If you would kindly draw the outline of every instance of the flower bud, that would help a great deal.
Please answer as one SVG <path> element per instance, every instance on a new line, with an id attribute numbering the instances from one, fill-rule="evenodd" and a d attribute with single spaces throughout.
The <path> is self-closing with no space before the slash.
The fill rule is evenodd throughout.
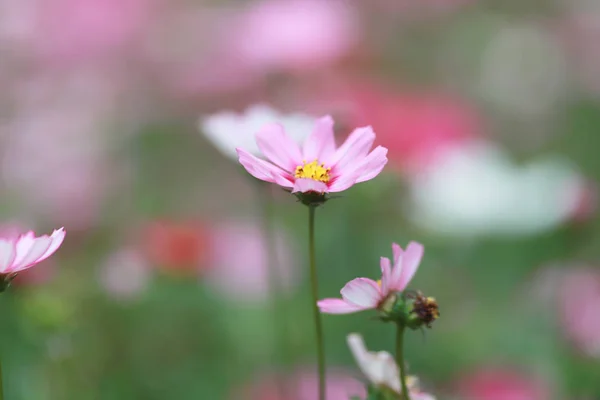
<path id="1" fill-rule="evenodd" d="M 410 311 L 410 315 L 406 325 L 412 329 L 418 329 L 424 325 L 430 328 L 432 323 L 440 317 L 439 307 L 435 298 L 424 296 L 422 292 L 417 291 L 412 297 L 414 297 L 412 304 L 412 310 Z"/>

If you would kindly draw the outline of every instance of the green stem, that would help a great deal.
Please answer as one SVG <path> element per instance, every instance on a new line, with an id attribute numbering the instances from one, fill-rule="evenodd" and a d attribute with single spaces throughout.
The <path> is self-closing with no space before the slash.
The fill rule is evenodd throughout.
<path id="1" fill-rule="evenodd" d="M 314 316 L 314 321 L 316 332 L 318 366 L 319 386 L 319 400 L 325 400 L 326 396 L 325 375 L 325 359 L 323 333 L 321 317 L 317 304 L 318 300 L 318 282 L 315 253 L 315 231 L 314 227 L 315 223 L 315 206 L 308 206 L 309 210 L 309 246 L 310 268 L 310 274 L 312 293 L 312 304 Z"/>
<path id="2" fill-rule="evenodd" d="M 3 400 L 4 396 L 3 395 L 4 392 L 3 387 L 2 376 L 2 372 L 1 361 L 0 363 L 0 400 Z"/>
<path id="3" fill-rule="evenodd" d="M 400 375 L 400 379 L 402 390 L 402 396 L 403 400 L 410 400 L 410 394 L 407 386 L 407 382 L 405 368 L 403 348 L 404 330 L 405 330 L 404 325 L 398 324 L 397 328 L 396 337 L 396 362 L 398 366 Z"/>
<path id="4" fill-rule="evenodd" d="M 284 293 L 279 290 L 282 281 L 280 271 L 278 267 L 275 237 L 273 223 L 273 215 L 272 211 L 274 203 L 270 185 L 265 185 L 261 182 L 258 186 L 259 195 L 261 207 L 262 230 L 266 241 L 267 253 L 267 260 L 269 295 L 271 305 L 275 338 L 275 344 L 276 352 L 282 365 L 278 367 L 283 369 L 283 376 L 285 377 L 285 369 L 289 361 L 289 355 L 287 343 L 288 333 L 287 315 L 283 301 L 278 301 L 278 293 Z M 286 395 L 285 378 L 283 379 L 278 379 L 278 390 L 283 399 Z"/>

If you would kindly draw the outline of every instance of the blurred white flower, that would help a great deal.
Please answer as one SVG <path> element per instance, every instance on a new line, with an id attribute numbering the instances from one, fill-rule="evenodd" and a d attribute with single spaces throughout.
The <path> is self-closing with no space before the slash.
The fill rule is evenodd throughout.
<path id="1" fill-rule="evenodd" d="M 387 352 L 383 351 L 375 352 L 368 351 L 361 335 L 353 333 L 347 336 L 348 344 L 360 369 L 372 384 L 385 387 L 391 389 L 397 393 L 401 393 L 402 389 L 399 374 L 399 368 L 393 356 Z M 420 391 L 419 386 L 418 378 L 411 376 L 407 376 L 406 383 L 411 399 L 416 400 L 436 400 L 432 395 Z"/>
<path id="2" fill-rule="evenodd" d="M 407 213 L 415 224 L 432 231 L 453 236 L 500 235 L 532 235 L 554 228 L 575 215 L 587 191 L 585 182 L 573 166 L 563 159 L 549 157 L 521 166 L 515 165 L 503 151 L 489 143 L 475 142 L 449 151 L 427 170 L 413 178 L 411 185 L 411 204 Z"/>
<path id="3" fill-rule="evenodd" d="M 375 385 L 388 387 L 398 393 L 402 390 L 399 376 L 399 369 L 392 355 L 385 351 L 375 352 L 368 351 L 365 345 L 363 338 L 358 334 L 350 334 L 347 338 L 348 344 L 359 367 L 368 380 Z"/>
<path id="4" fill-rule="evenodd" d="M 238 163 L 238 155 L 235 148 L 240 147 L 254 155 L 260 156 L 261 152 L 256 144 L 255 135 L 263 126 L 274 122 L 281 123 L 288 135 L 298 143 L 302 143 L 307 136 L 312 132 L 316 121 L 314 117 L 302 113 L 283 114 L 264 104 L 259 104 L 249 107 L 242 115 L 229 111 L 219 113 L 200 119 L 199 128 L 218 150 L 227 157 Z"/>

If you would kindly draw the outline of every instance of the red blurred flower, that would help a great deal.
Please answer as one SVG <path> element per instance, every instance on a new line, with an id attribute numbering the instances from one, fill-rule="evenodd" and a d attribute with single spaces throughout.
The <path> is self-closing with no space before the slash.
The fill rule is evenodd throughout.
<path id="1" fill-rule="evenodd" d="M 208 235 L 202 224 L 191 222 L 180 222 L 164 220 L 152 221 L 143 229 L 143 246 L 144 252 L 151 263 L 170 272 L 189 274 L 194 274 L 199 271 L 204 267 L 208 248 Z"/>

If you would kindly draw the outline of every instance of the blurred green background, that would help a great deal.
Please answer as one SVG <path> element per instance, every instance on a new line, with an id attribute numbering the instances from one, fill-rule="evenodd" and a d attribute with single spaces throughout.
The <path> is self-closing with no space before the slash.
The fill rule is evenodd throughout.
<path id="1" fill-rule="evenodd" d="M 0 347 L 6 400 L 87 399 L 281 399 L 271 389 L 285 374 L 312 388 L 315 352 L 307 272 L 307 209 L 278 187 L 259 184 L 235 162 L 219 153 L 198 127 L 198 119 L 223 110 L 242 111 L 253 104 L 266 103 L 283 112 L 334 115 L 340 141 L 356 126 L 372 124 L 380 143 L 390 148 L 388 167 L 375 180 L 357 185 L 317 210 L 317 256 L 321 297 L 337 297 L 344 283 L 359 276 L 379 279 L 379 256 L 391 256 L 390 244 L 424 243 L 426 254 L 411 287 L 438 299 L 442 316 L 429 331 L 411 333 L 407 340 L 408 372 L 419 376 L 423 388 L 440 399 L 491 400 L 600 400 L 600 226 L 595 215 L 595 186 L 600 176 L 600 5 L 590 1 L 380 0 L 370 2 L 321 0 L 186 1 L 136 0 L 0 0 L 0 154 L 2 166 L 0 213 L 5 224 L 43 233 L 65 225 L 68 237 L 56 256 L 18 277 L 9 291 L 0 297 Z M 458 215 L 442 233 L 420 223 L 414 194 L 448 149 L 482 141 L 502 149 L 514 169 L 470 179 L 450 173 L 445 180 L 471 202 L 451 205 Z M 348 332 L 361 332 L 370 349 L 393 351 L 393 327 L 373 320 L 374 312 L 324 317 L 328 365 L 337 371 L 331 384 L 349 388 L 343 379 L 361 379 L 345 342 Z M 527 181 L 509 202 L 502 197 L 533 161 L 552 154 L 567 162 L 576 185 L 574 194 L 554 184 L 552 172 Z M 267 252 L 262 219 L 265 204 L 272 216 L 284 289 L 273 295 L 266 280 Z M 456 223 L 484 201 L 502 204 L 474 217 L 478 226 Z M 529 231 L 528 205 L 552 221 Z M 573 199 L 566 210 L 551 202 L 562 195 Z M 523 221 L 523 225 L 494 229 L 499 220 Z M 437 199 L 443 203 L 447 192 L 426 192 Z M 315 398 L 310 390 L 298 400 Z"/>

